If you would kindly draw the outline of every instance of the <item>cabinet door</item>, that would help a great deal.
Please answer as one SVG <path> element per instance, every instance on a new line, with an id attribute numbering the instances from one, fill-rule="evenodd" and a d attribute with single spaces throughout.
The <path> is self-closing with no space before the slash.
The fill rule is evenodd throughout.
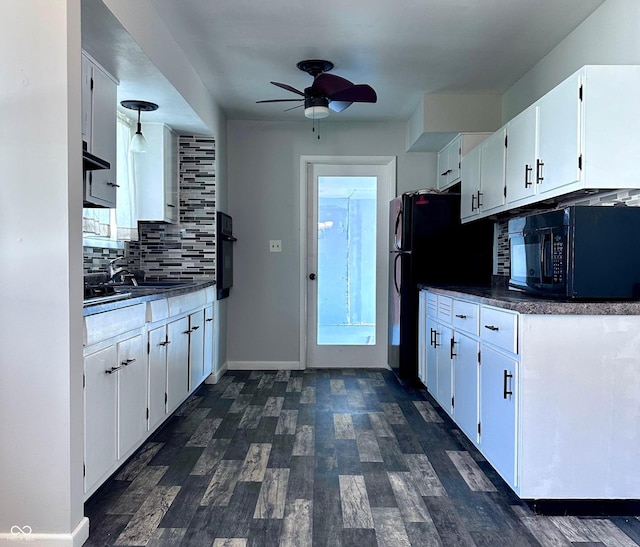
<path id="1" fill-rule="evenodd" d="M 432 317 L 428 316 L 426 325 L 425 336 L 427 343 L 425 357 L 426 355 L 426 381 L 425 385 L 432 396 L 437 399 L 437 386 L 438 370 L 437 359 L 438 361 L 437 349 L 434 343 L 434 336 L 439 326 Z"/>
<path id="2" fill-rule="evenodd" d="M 478 205 L 481 211 L 490 211 L 504 204 L 505 200 L 505 130 L 501 129 L 485 140 L 480 146 L 481 153 L 480 166 L 480 188 L 479 201 Z"/>
<path id="3" fill-rule="evenodd" d="M 452 329 L 443 325 L 438 325 L 434 338 L 437 354 L 437 400 L 444 410 L 450 415 L 452 414 L 452 337 Z"/>
<path id="4" fill-rule="evenodd" d="M 190 378 L 189 391 L 193 391 L 197 387 L 198 387 L 203 379 L 204 369 L 204 311 L 199 311 L 189 315 L 189 360 Z"/>
<path id="5" fill-rule="evenodd" d="M 480 189 L 480 146 L 478 146 L 462 157 L 461 165 L 461 220 L 472 218 L 479 214 L 478 203 L 478 193 Z"/>
<path id="6" fill-rule="evenodd" d="M 536 159 L 536 139 L 537 107 L 532 105 L 508 123 L 507 127 L 508 143 L 506 151 L 506 170 L 507 202 L 511 204 L 534 195 L 536 191 L 535 177 Z"/>
<path id="7" fill-rule="evenodd" d="M 427 349 L 427 291 L 421 290 L 419 293 L 418 329 L 418 377 L 422 383 L 426 386 L 427 382 L 427 373 L 426 369 L 427 357 L 426 353 Z"/>
<path id="8" fill-rule="evenodd" d="M 507 357 L 484 345 L 481 349 L 481 363 L 480 368 L 481 382 L 481 429 L 480 442 L 482 453 L 510 486 L 516 487 L 515 467 L 516 441 L 517 361 Z"/>
<path id="9" fill-rule="evenodd" d="M 213 303 L 205 308 L 204 313 L 205 313 L 204 334 L 204 362 L 203 377 L 206 379 L 215 369 L 215 343 L 214 314 Z"/>
<path id="10" fill-rule="evenodd" d="M 90 150 L 91 142 L 91 122 L 92 100 L 91 79 L 92 81 L 92 63 L 82 54 L 81 65 L 82 80 L 81 87 L 82 127 L 82 138 L 87 146 L 87 150 Z"/>
<path id="11" fill-rule="evenodd" d="M 188 365 L 189 353 L 189 317 L 184 317 L 167 324 L 168 341 L 169 341 L 167 356 L 167 412 L 171 413 L 185 400 L 189 393 L 189 369 Z"/>
<path id="12" fill-rule="evenodd" d="M 479 343 L 475 340 L 456 331 L 454 335 L 453 383 L 454 387 L 454 405 L 453 416 L 455 421 L 462 430 L 473 442 L 477 444 L 478 406 L 478 357 Z"/>
<path id="13" fill-rule="evenodd" d="M 88 199 L 93 198 L 99 204 L 109 207 L 115 207 L 116 201 L 116 148 L 117 121 L 116 123 L 117 87 L 114 81 L 98 68 L 94 66 L 92 73 L 93 82 L 92 101 L 92 120 L 91 124 L 92 134 L 90 151 L 95 155 L 109 162 L 112 168 L 93 171 L 90 172 L 90 185 Z"/>
<path id="14" fill-rule="evenodd" d="M 148 429 L 153 430 L 164 418 L 166 414 L 167 374 L 167 355 L 168 339 L 166 325 L 149 331 L 148 338 L 149 395 L 148 400 L 149 408 Z"/>
<path id="15" fill-rule="evenodd" d="M 142 334 L 118 343 L 118 366 L 121 367 L 118 372 L 118 459 L 124 457 L 141 441 L 147 431 L 147 420 L 146 416 L 147 404 L 147 372 L 143 357 L 143 339 Z"/>
<path id="16" fill-rule="evenodd" d="M 460 178 L 461 162 L 461 137 L 459 136 L 447 147 L 448 163 L 448 169 L 449 173 L 447 178 L 449 185 Z"/>
<path id="17" fill-rule="evenodd" d="M 534 180 L 538 181 L 538 193 L 542 194 L 580 180 L 579 158 L 580 154 L 580 134 L 581 102 L 579 98 L 579 91 L 581 78 L 579 73 L 564 81 L 541 99 L 538 104 L 538 156 L 539 162 L 534 169 Z"/>
<path id="18" fill-rule="evenodd" d="M 115 345 L 84 357 L 85 373 L 84 404 L 85 411 L 84 436 L 85 468 L 85 492 L 89 491 L 103 478 L 110 472 L 117 460 L 117 435 L 116 431 L 117 423 L 117 375 L 111 370 L 117 367 L 117 351 Z"/>
<path id="19" fill-rule="evenodd" d="M 437 161 L 438 176 L 437 187 L 439 189 L 443 189 L 447 187 L 449 171 L 449 155 L 448 151 L 450 147 L 448 145 L 438 152 Z"/>

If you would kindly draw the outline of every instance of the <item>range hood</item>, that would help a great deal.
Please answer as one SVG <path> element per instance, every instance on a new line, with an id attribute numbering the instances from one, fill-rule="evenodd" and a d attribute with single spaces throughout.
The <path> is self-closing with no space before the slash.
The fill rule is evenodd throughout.
<path id="1" fill-rule="evenodd" d="M 83 170 L 87 171 L 105 169 L 110 169 L 110 163 L 87 151 L 87 145 L 86 141 L 83 141 Z"/>

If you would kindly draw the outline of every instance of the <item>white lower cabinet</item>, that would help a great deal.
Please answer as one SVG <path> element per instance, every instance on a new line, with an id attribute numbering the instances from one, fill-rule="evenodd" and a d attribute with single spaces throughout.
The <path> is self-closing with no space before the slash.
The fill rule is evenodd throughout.
<path id="1" fill-rule="evenodd" d="M 520 313 L 464 299 L 435 291 L 426 294 L 431 306 L 421 309 L 432 344 L 424 344 L 428 390 L 517 495 L 524 499 L 640 499 L 640 476 L 637 472 L 637 456 L 640 452 L 640 315 L 588 315 Z M 434 330 L 445 334 L 448 328 L 453 339 L 453 412 L 439 389 L 449 381 L 432 375 L 449 374 L 439 360 L 445 339 L 434 343 Z M 447 325 L 446 315 L 435 318 L 441 296 L 447 308 L 453 300 L 451 319 Z"/>
<path id="2" fill-rule="evenodd" d="M 84 409 L 85 419 L 84 426 L 85 432 L 84 445 L 85 457 L 84 472 L 85 492 L 92 490 L 99 481 L 106 478 L 117 461 L 117 377 L 110 371 L 117 366 L 117 347 L 113 345 L 86 356 L 84 362 Z"/>
<path id="3" fill-rule="evenodd" d="M 84 400 L 85 414 L 85 491 L 89 490 L 108 475 L 118 460 L 128 454 L 144 435 L 146 430 L 146 415 L 147 401 L 146 390 L 147 374 L 143 354 L 143 343 L 142 334 L 137 334 L 85 356 Z"/>
<path id="4" fill-rule="evenodd" d="M 477 442 L 478 436 L 478 365 L 479 343 L 469 336 L 456 331 L 454 335 L 453 382 L 453 394 L 454 404 L 453 417 L 461 429 L 472 441 Z"/>
<path id="5" fill-rule="evenodd" d="M 191 392 L 197 388 L 204 379 L 204 310 L 189 314 L 189 375 L 190 379 L 189 384 L 189 391 Z"/>
<path id="6" fill-rule="evenodd" d="M 189 394 L 189 369 L 188 365 L 189 357 L 189 318 L 186 316 L 179 319 L 171 321 L 167 326 L 167 334 L 169 342 L 167 357 L 167 412 L 171 413 L 182 403 Z"/>
<path id="7" fill-rule="evenodd" d="M 117 370 L 118 389 L 118 459 L 126 457 L 145 435 L 147 428 L 147 367 L 144 357 L 142 333 L 118 343 L 118 364 L 119 370 Z"/>
<path id="8" fill-rule="evenodd" d="M 514 489 L 517 485 L 515 470 L 516 444 L 516 419 L 517 397 L 516 393 L 518 361 L 502 354 L 484 344 L 481 350 L 480 383 L 480 446 L 483 454 L 509 485 Z"/>
<path id="9" fill-rule="evenodd" d="M 214 357 L 214 306 L 203 291 L 148 302 L 85 317 L 84 359 L 85 461 L 85 500 L 89 497 L 146 439 L 168 416 L 176 410 L 210 373 Z"/>
<path id="10" fill-rule="evenodd" d="M 167 412 L 167 361 L 169 341 L 166 324 L 149 330 L 148 337 L 149 401 L 149 407 L 148 430 L 151 431 L 164 420 Z"/>

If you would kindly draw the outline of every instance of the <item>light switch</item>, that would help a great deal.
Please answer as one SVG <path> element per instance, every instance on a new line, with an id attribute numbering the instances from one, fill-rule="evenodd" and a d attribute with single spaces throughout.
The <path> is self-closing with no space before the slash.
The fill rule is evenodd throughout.
<path id="1" fill-rule="evenodd" d="M 282 244 L 281 240 L 270 240 L 269 244 L 269 248 L 270 252 L 281 252 L 282 250 Z"/>

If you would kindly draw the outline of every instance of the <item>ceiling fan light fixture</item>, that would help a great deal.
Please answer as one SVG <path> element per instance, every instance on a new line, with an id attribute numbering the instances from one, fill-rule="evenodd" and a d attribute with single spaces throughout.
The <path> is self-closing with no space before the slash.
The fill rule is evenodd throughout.
<path id="1" fill-rule="evenodd" d="M 313 119 L 313 120 L 322 119 L 328 117 L 329 113 L 329 108 L 326 106 L 309 106 L 311 107 L 306 107 L 304 113 L 306 118 Z"/>

